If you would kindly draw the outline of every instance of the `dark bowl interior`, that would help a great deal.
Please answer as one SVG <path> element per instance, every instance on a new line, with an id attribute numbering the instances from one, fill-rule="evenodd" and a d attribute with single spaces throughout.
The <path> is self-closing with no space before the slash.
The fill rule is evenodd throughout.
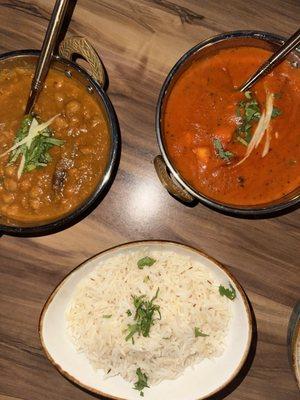
<path id="1" fill-rule="evenodd" d="M 110 137 L 111 144 L 109 158 L 104 175 L 100 177 L 97 186 L 88 198 L 74 210 L 67 214 L 63 215 L 58 219 L 44 222 L 39 224 L 26 224 L 22 223 L 2 217 L 0 217 L 0 234 L 5 234 L 21 236 L 38 236 L 53 233 L 64 229 L 79 221 L 90 213 L 96 207 L 106 194 L 109 188 L 117 169 L 120 153 L 120 139 L 118 123 L 113 107 L 107 95 L 98 83 L 84 70 L 76 64 L 70 61 L 63 59 L 58 56 L 54 56 L 52 61 L 51 68 L 64 72 L 71 79 L 75 79 L 84 86 L 91 96 L 94 96 L 101 108 L 106 119 Z M 25 67 L 34 66 L 38 58 L 39 52 L 34 50 L 24 50 L 3 54 L 0 58 L 0 71 L 2 68 Z"/>
<path id="2" fill-rule="evenodd" d="M 270 216 L 275 215 L 287 209 L 291 210 L 300 204 L 300 187 L 283 197 L 270 203 L 262 204 L 255 206 L 240 206 L 219 202 L 195 190 L 182 176 L 171 161 L 167 153 L 164 141 L 163 121 L 165 108 L 169 94 L 179 78 L 190 66 L 194 62 L 217 52 L 222 49 L 243 46 L 250 46 L 262 48 L 274 52 L 283 44 L 284 40 L 282 37 L 268 33 L 263 32 L 243 31 L 236 31 L 219 35 L 204 41 L 189 50 L 174 66 L 167 77 L 162 87 L 158 102 L 156 116 L 156 126 L 157 138 L 161 153 L 168 168 L 175 180 L 200 202 L 211 208 L 229 215 L 249 217 Z M 300 49 L 291 53 L 287 58 L 292 62 L 300 64 Z"/>

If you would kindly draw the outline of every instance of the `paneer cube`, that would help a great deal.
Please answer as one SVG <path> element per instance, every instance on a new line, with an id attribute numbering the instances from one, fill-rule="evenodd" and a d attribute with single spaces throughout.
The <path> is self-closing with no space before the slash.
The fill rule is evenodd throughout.
<path id="1" fill-rule="evenodd" d="M 199 161 L 200 161 L 203 163 L 207 163 L 209 160 L 211 153 L 209 147 L 205 146 L 201 146 L 203 147 L 198 147 L 193 149 L 193 151 L 196 155 Z"/>

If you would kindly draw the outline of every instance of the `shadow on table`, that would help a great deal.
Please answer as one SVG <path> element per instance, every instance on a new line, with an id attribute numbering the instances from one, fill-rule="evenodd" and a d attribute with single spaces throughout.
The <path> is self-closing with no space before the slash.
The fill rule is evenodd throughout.
<path id="1" fill-rule="evenodd" d="M 251 220 L 256 220 L 271 219 L 280 217 L 288 214 L 300 209 L 300 203 L 299 201 L 295 204 L 288 206 L 284 209 L 276 211 L 269 212 L 265 214 L 261 214 L 257 215 L 255 211 L 246 215 L 240 214 L 233 211 L 217 209 L 212 205 L 208 204 L 203 204 L 199 201 L 195 199 L 195 200 L 190 203 L 186 203 L 171 195 L 173 198 L 182 204 L 187 207 L 204 206 L 215 212 L 219 212 L 221 214 L 238 219 Z"/>
<path id="2" fill-rule="evenodd" d="M 252 365 L 253 361 L 255 357 L 257 345 L 257 325 L 255 316 L 253 308 L 247 296 L 249 304 L 251 314 L 252 318 L 252 339 L 250 347 L 249 353 L 245 362 L 237 376 L 224 388 L 218 392 L 207 398 L 207 400 L 220 400 L 224 399 L 236 389 L 242 382 L 247 375 Z M 106 400 L 110 400 L 107 397 L 95 394 L 83 388 L 72 381 L 68 381 L 72 384 L 93 397 L 97 399 Z M 164 399 L 167 400 L 172 400 L 170 399 Z"/>

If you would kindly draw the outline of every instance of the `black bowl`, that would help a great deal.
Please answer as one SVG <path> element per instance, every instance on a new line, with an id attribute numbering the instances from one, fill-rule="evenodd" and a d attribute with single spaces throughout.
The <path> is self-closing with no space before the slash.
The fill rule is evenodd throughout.
<path id="1" fill-rule="evenodd" d="M 227 203 L 223 203 L 206 196 L 202 193 L 195 190 L 182 176 L 172 163 L 165 148 L 162 122 L 166 101 L 171 90 L 174 84 L 184 71 L 196 60 L 201 57 L 211 54 L 220 49 L 229 48 L 240 46 L 251 46 L 258 47 L 274 51 L 284 43 L 284 38 L 269 33 L 257 31 L 235 31 L 217 35 L 202 42 L 195 46 L 182 56 L 170 71 L 161 89 L 157 105 L 156 114 L 156 131 L 158 144 L 161 154 L 155 158 L 154 162 L 157 173 L 164 187 L 176 198 L 185 203 L 189 203 L 193 205 L 198 201 L 211 208 L 222 213 L 238 217 L 258 218 L 275 216 L 281 213 L 289 211 L 298 207 L 300 203 L 300 187 L 293 192 L 273 202 L 254 206 L 239 206 Z M 299 62 L 300 56 L 300 50 L 297 49 L 289 55 L 289 60 Z"/>
<path id="2" fill-rule="evenodd" d="M 120 154 L 121 141 L 117 119 L 112 105 L 107 95 L 99 82 L 95 79 L 75 62 L 65 59 L 55 54 L 50 67 L 63 71 L 70 77 L 77 80 L 86 87 L 89 92 L 96 98 L 100 105 L 106 118 L 111 140 L 111 147 L 108 161 L 104 175 L 100 177 L 99 181 L 94 191 L 86 200 L 70 213 L 62 216 L 61 218 L 49 222 L 38 224 L 21 224 L 17 221 L 9 220 L 0 221 L 0 234 L 4 234 L 18 236 L 40 236 L 57 232 L 67 228 L 76 223 L 86 216 L 96 207 L 106 194 L 114 177 L 117 170 Z M 7 68 L 15 66 L 34 65 L 36 62 L 40 52 L 35 50 L 21 50 L 2 54 L 0 57 L 0 66 Z"/>

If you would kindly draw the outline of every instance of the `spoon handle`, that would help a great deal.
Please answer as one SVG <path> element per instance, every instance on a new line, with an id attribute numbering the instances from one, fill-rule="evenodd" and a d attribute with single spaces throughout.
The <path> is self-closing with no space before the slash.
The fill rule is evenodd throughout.
<path id="1" fill-rule="evenodd" d="M 49 69 L 51 60 L 53 53 L 62 24 L 66 11 L 68 6 L 69 0 L 56 0 L 56 2 L 48 26 L 41 50 L 41 51 L 36 67 L 34 77 L 32 81 L 31 90 L 26 107 L 25 114 L 30 114 L 32 111 L 36 100 L 42 88 Z"/>
<path id="2" fill-rule="evenodd" d="M 296 47 L 297 47 L 300 42 L 300 28 L 280 47 L 278 51 L 273 54 L 246 82 L 239 89 L 240 93 L 250 89 L 257 81 L 268 73 L 278 64 Z"/>

